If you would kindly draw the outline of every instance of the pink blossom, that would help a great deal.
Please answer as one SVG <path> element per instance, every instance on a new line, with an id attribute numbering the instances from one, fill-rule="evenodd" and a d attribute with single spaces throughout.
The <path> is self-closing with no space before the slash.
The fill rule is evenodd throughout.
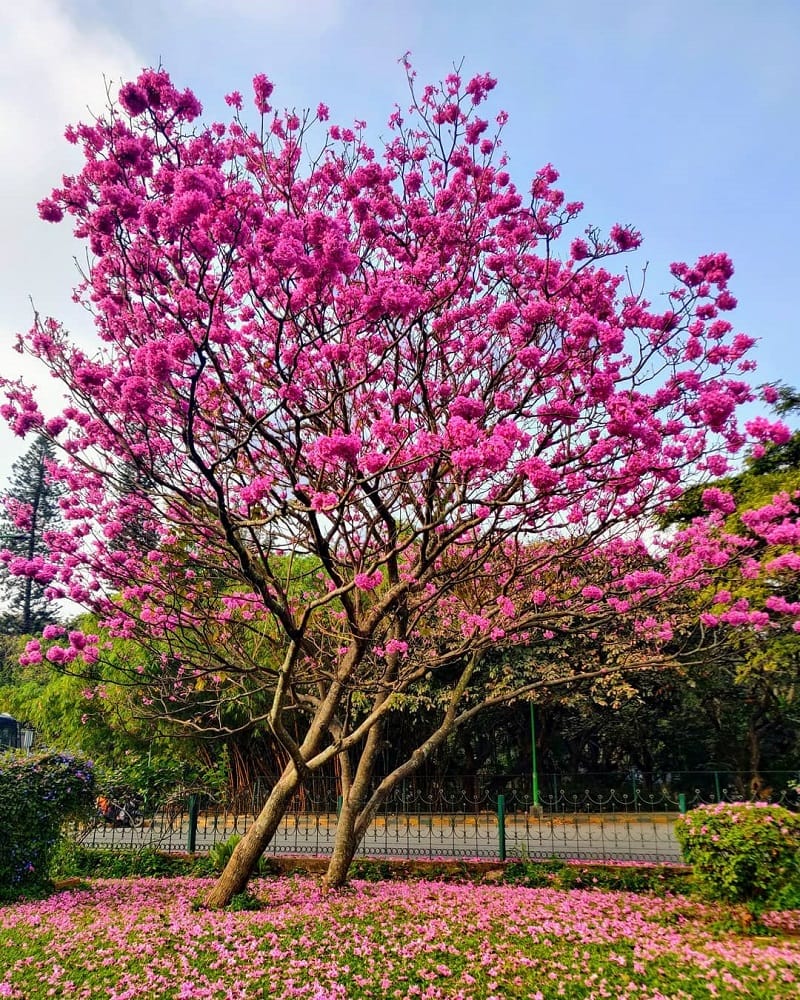
<path id="1" fill-rule="evenodd" d="M 358 573 L 354 577 L 354 583 L 357 588 L 364 591 L 371 591 L 378 587 L 383 581 L 383 575 L 380 570 L 376 570 L 372 574 Z"/>
<path id="2" fill-rule="evenodd" d="M 252 82 L 255 98 L 256 107 L 260 114 L 266 114 L 272 109 L 268 101 L 274 88 L 273 85 L 263 73 L 254 76 Z"/>
<path id="3" fill-rule="evenodd" d="M 147 94 L 144 88 L 134 83 L 126 83 L 120 90 L 119 94 L 120 102 L 129 113 L 134 116 L 140 115 L 148 107 L 148 99 Z"/>
<path id="4" fill-rule="evenodd" d="M 748 433 L 754 438 L 759 441 L 764 442 L 768 441 L 777 444 L 784 444 L 791 438 L 791 433 L 788 427 L 783 423 L 779 421 L 771 421 L 763 417 L 756 417 L 747 422 L 745 426 Z"/>
<path id="5" fill-rule="evenodd" d="M 38 205 L 39 217 L 46 221 L 58 223 L 63 219 L 64 213 L 61 207 L 52 199 L 43 199 Z"/>
<path id="6" fill-rule="evenodd" d="M 618 248 L 623 251 L 633 249 L 639 246 L 642 242 L 642 238 L 640 233 L 631 227 L 615 224 L 611 229 L 609 235 Z"/>
<path id="7" fill-rule="evenodd" d="M 322 493 L 314 492 L 311 497 L 311 507 L 316 511 L 333 510 L 338 503 L 339 497 L 334 493 Z"/>
<path id="8" fill-rule="evenodd" d="M 514 603 L 507 596 L 502 595 L 497 598 L 497 603 L 498 607 L 504 616 L 508 618 L 514 618 L 517 612 Z"/>
<path id="9" fill-rule="evenodd" d="M 485 405 L 480 399 L 472 399 L 462 396 L 456 396 L 449 405 L 449 411 L 451 416 L 463 418 L 465 420 L 473 420 L 482 418 L 485 413 Z"/>
<path id="10" fill-rule="evenodd" d="M 356 463 L 361 446 L 361 440 L 356 434 L 346 434 L 338 429 L 333 435 L 318 438 L 312 447 L 313 453 L 320 462 L 329 463 L 337 463 L 342 462 L 352 464 Z"/>
<path id="11" fill-rule="evenodd" d="M 732 513 L 736 507 L 736 501 L 732 495 L 714 487 L 703 490 L 702 499 L 704 507 L 708 510 L 718 510 L 725 514 Z"/>

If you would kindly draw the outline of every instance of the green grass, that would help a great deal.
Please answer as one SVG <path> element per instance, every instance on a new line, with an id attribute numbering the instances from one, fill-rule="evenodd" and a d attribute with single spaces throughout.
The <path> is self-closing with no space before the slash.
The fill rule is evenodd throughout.
<path id="1" fill-rule="evenodd" d="M 324 893 L 315 879 L 297 876 L 255 882 L 252 887 L 262 904 L 258 910 L 238 906 L 222 913 L 197 908 L 196 902 L 210 883 L 194 878 L 106 880 L 40 900 L 0 907 L 0 997 L 31 1000 L 53 996 L 118 1000 L 250 1000 L 254 998 L 341 1000 L 376 997 L 529 1000 L 625 997 L 649 1000 L 725 997 L 779 998 L 796 996 L 800 979 L 800 937 L 755 938 L 719 928 L 720 911 L 686 897 L 464 883 L 359 881 L 340 893 Z"/>

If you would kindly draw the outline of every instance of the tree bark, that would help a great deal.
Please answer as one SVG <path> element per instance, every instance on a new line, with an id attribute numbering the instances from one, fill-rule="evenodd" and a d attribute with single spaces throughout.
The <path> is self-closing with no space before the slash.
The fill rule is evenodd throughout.
<path id="1" fill-rule="evenodd" d="M 337 821 L 333 853 L 323 879 L 324 887 L 330 889 L 339 888 L 347 883 L 349 869 L 359 843 L 355 831 L 355 825 L 359 810 L 357 805 L 350 800 L 343 799 L 342 806 Z"/>
<path id="2" fill-rule="evenodd" d="M 285 813 L 290 800 L 300 784 L 300 777 L 294 765 L 290 764 L 286 768 L 271 792 L 264 806 L 255 821 L 235 848 L 227 865 L 215 884 L 206 897 L 204 905 L 214 909 L 222 908 L 228 905 L 233 897 L 245 890 L 250 877 Z"/>
<path id="3" fill-rule="evenodd" d="M 335 834 L 333 853 L 322 883 L 327 888 L 338 888 L 346 884 L 349 869 L 363 834 L 357 834 L 356 825 L 367 797 L 384 732 L 384 721 L 380 720 L 370 730 L 360 757 L 355 776 L 343 796 Z"/>
<path id="4" fill-rule="evenodd" d="M 287 765 L 255 821 L 235 848 L 226 867 L 204 901 L 208 907 L 217 909 L 227 906 L 233 897 L 244 890 L 259 860 L 274 834 L 284 814 L 293 795 L 301 785 L 303 778 L 302 770 L 291 760 Z M 304 741 L 298 750 L 301 765 L 311 759 L 319 751 L 339 702 L 342 686 L 340 681 L 332 683 L 309 728 Z"/>
<path id="5" fill-rule="evenodd" d="M 751 717 L 748 726 L 748 739 L 750 779 L 750 798 L 756 800 L 762 798 L 765 784 L 760 774 L 761 743 L 756 721 Z"/>

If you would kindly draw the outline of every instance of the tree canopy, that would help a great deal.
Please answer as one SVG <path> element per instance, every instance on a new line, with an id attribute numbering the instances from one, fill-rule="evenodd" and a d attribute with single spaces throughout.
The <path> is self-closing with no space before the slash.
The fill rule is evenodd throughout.
<path id="1" fill-rule="evenodd" d="M 201 103 L 161 71 L 145 70 L 103 114 L 66 132 L 84 154 L 84 166 L 38 206 L 47 221 L 71 218 L 90 260 L 76 295 L 94 316 L 98 343 L 88 355 L 54 319 L 39 320 L 21 343 L 64 384 L 70 399 L 62 414 L 47 420 L 26 385 L 6 382 L 3 414 L 19 434 L 33 430 L 59 441 L 62 458 L 51 475 L 64 486 L 64 529 L 49 537 L 50 594 L 82 602 L 99 616 L 99 632 L 70 631 L 45 654 L 67 667 L 102 656 L 103 629 L 151 651 L 130 670 L 170 678 L 168 700 L 179 706 L 201 690 L 268 692 L 263 716 L 292 760 L 263 814 L 234 854 L 229 894 L 268 838 L 274 817 L 308 771 L 339 755 L 345 766 L 342 837 L 367 810 L 375 751 L 396 700 L 437 676 L 447 685 L 440 716 L 406 763 L 415 767 L 453 726 L 481 706 L 468 703 L 492 650 L 548 641 L 559 631 L 626 631 L 656 654 L 674 634 L 675 595 L 707 586 L 712 569 L 738 563 L 744 542 L 724 528 L 722 513 L 733 498 L 709 493 L 705 512 L 674 537 L 659 536 L 653 521 L 696 475 L 722 475 L 748 441 L 785 442 L 782 423 L 758 417 L 741 428 L 735 411 L 758 395 L 744 378 L 753 341 L 730 324 L 732 262 L 721 252 L 671 267 L 673 286 L 658 309 L 606 266 L 642 241 L 631 225 L 577 230 L 582 204 L 566 199 L 549 164 L 521 189 L 512 182 L 501 143 L 506 114 L 480 117 L 496 82 L 487 74 L 419 88 L 409 65 L 410 104 L 390 115 L 388 138 L 377 151 L 368 144 L 365 124 L 330 125 L 327 106 L 302 114 L 272 110 L 272 83 L 261 73 L 253 79 L 257 125 L 246 125 L 241 94 L 230 94 L 231 122 L 200 125 Z M 797 535 L 795 497 L 765 507 L 757 530 Z M 741 622 L 759 628 L 793 610 L 738 607 Z M 505 699 L 527 695 L 546 681 L 505 677 Z M 286 729 L 285 710 L 302 707 L 307 721 L 299 735 Z M 316 567 L 304 590 L 296 588 L 297 559 Z M 130 524 L 152 547 L 130 544 Z M 354 772 L 345 752 L 359 750 Z M 43 655 L 34 641 L 26 657 Z"/>

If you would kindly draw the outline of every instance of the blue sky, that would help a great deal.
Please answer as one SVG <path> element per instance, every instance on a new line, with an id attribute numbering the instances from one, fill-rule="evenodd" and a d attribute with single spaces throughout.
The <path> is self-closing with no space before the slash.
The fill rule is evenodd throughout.
<path id="1" fill-rule="evenodd" d="M 30 325 L 30 296 L 41 313 L 54 314 L 88 338 L 88 320 L 68 301 L 78 248 L 65 229 L 40 223 L 34 206 L 77 162 L 62 136 L 64 125 L 103 105 L 104 78 L 118 83 L 145 65 L 162 64 L 181 86 L 190 86 L 203 101 L 208 119 L 224 116 L 223 94 L 237 88 L 247 94 L 252 74 L 265 71 L 275 83 L 274 103 L 298 107 L 329 103 L 335 122 L 365 117 L 376 140 L 395 101 L 405 103 L 405 81 L 397 58 L 410 49 L 421 82 L 441 77 L 463 59 L 465 73 L 489 71 L 499 79 L 496 102 L 511 114 L 505 137 L 514 178 L 520 187 L 546 161 L 556 165 L 569 200 L 584 200 L 586 224 L 634 223 L 646 237 L 641 253 L 627 262 L 636 269 L 648 264 L 647 291 L 654 298 L 669 286 L 667 264 L 723 249 L 735 259 L 736 325 L 758 339 L 756 380 L 800 384 L 795 243 L 800 235 L 800 199 L 797 191 L 800 156 L 800 2 L 788 0 L 573 0 L 569 3 L 511 0 L 501 4 L 457 0 L 135 0 L 29 0 L 4 5 L 0 17 L 0 201 L 4 237 L 0 244 L 0 371 L 24 372 L 42 387 L 54 410 L 59 395 L 50 380 L 9 350 L 17 331 Z M 0 427 L 0 477 L 25 446 Z"/>

